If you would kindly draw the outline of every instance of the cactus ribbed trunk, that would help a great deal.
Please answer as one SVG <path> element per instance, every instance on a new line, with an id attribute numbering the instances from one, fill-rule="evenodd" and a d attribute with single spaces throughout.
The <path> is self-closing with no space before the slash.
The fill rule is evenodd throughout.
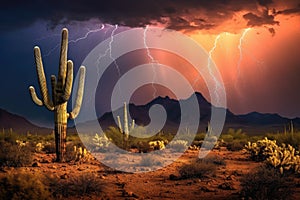
<path id="1" fill-rule="evenodd" d="M 55 126 L 55 136 L 56 154 L 57 156 L 56 161 L 59 162 L 63 162 L 65 161 L 66 145 L 67 125 L 67 113 L 66 106 L 67 108 L 67 103 L 66 103 L 56 106 L 54 114 Z"/>
<path id="2" fill-rule="evenodd" d="M 124 114 L 123 112 L 124 116 L 124 130 L 125 138 L 128 139 L 129 134 L 128 119 L 127 111 L 126 102 L 124 102 Z"/>

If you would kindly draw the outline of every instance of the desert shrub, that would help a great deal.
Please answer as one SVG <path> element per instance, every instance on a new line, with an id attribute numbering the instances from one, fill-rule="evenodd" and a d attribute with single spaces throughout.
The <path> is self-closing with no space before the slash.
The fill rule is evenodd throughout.
<path id="1" fill-rule="evenodd" d="M 212 163 L 216 165 L 223 166 L 227 165 L 226 164 L 225 160 L 221 157 L 217 156 L 208 156 L 204 158 L 204 161 L 207 163 Z"/>
<path id="2" fill-rule="evenodd" d="M 206 133 L 197 133 L 194 139 L 194 141 L 200 141 L 204 140 L 204 139 L 206 135 Z"/>
<path id="3" fill-rule="evenodd" d="M 9 167 L 18 167 L 29 166 L 32 162 L 32 155 L 34 151 L 29 145 L 18 145 L 17 143 L 13 143 L 2 141 L 0 141 L 0 167 L 8 166 Z"/>
<path id="4" fill-rule="evenodd" d="M 248 139 L 248 135 L 247 137 L 246 133 L 243 132 L 242 129 L 235 130 L 231 128 L 229 128 L 227 134 L 232 136 L 234 140 L 237 139 Z"/>
<path id="5" fill-rule="evenodd" d="M 147 166 L 149 167 L 154 166 L 161 165 L 161 163 L 157 158 L 152 155 L 145 155 L 143 156 L 142 157 L 140 162 L 140 166 Z"/>
<path id="6" fill-rule="evenodd" d="M 14 132 L 13 131 L 12 129 L 8 130 L 4 130 L 1 132 L 0 133 L 0 141 L 3 141 L 11 143 L 15 143 L 17 141 L 15 140 L 19 140 L 21 141 L 25 140 L 25 139 L 24 135 L 21 135 Z"/>
<path id="7" fill-rule="evenodd" d="M 48 154 L 52 154 L 56 152 L 55 143 L 53 142 L 46 142 L 44 145 L 43 151 Z"/>
<path id="8" fill-rule="evenodd" d="M 48 177 L 48 180 L 51 191 L 53 195 L 56 199 L 58 198 L 65 197 L 63 198 L 70 197 L 78 197 L 80 196 L 93 194 L 100 195 L 101 193 L 104 189 L 104 185 L 99 177 L 95 176 L 95 174 L 89 173 L 84 173 L 72 178 L 71 178 L 67 180 L 62 180 L 56 177 Z"/>
<path id="9" fill-rule="evenodd" d="M 298 150 L 300 150 L 300 132 L 284 132 L 286 133 L 269 134 L 266 135 L 266 137 L 272 140 L 276 140 L 278 145 L 285 144 L 289 144 Z"/>
<path id="10" fill-rule="evenodd" d="M 229 134 L 221 134 L 220 139 L 224 141 L 225 142 L 232 142 L 233 140 L 233 136 Z"/>
<path id="11" fill-rule="evenodd" d="M 11 199 L 15 200 L 34 199 L 41 199 L 39 200 L 51 199 L 51 193 L 49 192 L 49 188 L 43 183 L 44 177 L 38 173 L 34 174 L 22 172 L 21 173 L 15 174 L 9 174 L 5 177 L 0 180 L 0 199 L 5 199 L 9 200 Z"/>
<path id="12" fill-rule="evenodd" d="M 274 167 L 279 169 L 281 174 L 285 171 L 300 173 L 300 157 L 299 152 L 295 150 L 295 148 L 290 145 L 283 144 L 280 146 L 277 145 L 276 140 L 270 140 L 266 138 L 262 140 L 259 140 L 255 143 L 253 143 L 249 142 L 245 147 L 248 152 L 249 152 L 250 156 L 253 160 L 264 161 L 265 161 L 267 165 Z"/>
<path id="13" fill-rule="evenodd" d="M 41 142 L 37 143 L 34 145 L 35 152 L 42 152 L 44 148 L 44 144 Z"/>
<path id="14" fill-rule="evenodd" d="M 242 186 L 241 193 L 242 197 L 246 199 L 267 200 L 275 200 L 288 199 L 292 199 L 292 184 L 291 180 L 287 177 L 281 175 L 276 169 L 272 168 L 265 167 L 261 167 L 255 171 L 245 175 L 241 179 L 241 188 Z"/>
<path id="15" fill-rule="evenodd" d="M 106 152 L 107 151 L 109 146 L 111 142 L 110 141 L 107 137 L 106 135 L 99 135 L 96 133 L 93 139 L 93 146 L 96 146 L 92 149 L 94 149 L 94 151 L 98 152 L 98 151 L 102 152 Z"/>
<path id="16" fill-rule="evenodd" d="M 188 148 L 187 144 L 188 142 L 184 140 L 175 140 L 173 141 L 172 141 L 169 143 L 167 147 L 176 152 L 181 152 L 187 149 Z"/>
<path id="17" fill-rule="evenodd" d="M 74 145 L 73 143 L 69 143 L 68 145 L 67 143 L 65 158 L 67 163 L 68 162 L 72 162 L 72 161 L 76 162 L 80 161 L 81 162 L 85 162 L 89 161 L 94 158 L 93 157 L 87 150 L 86 148 L 79 146 Z"/>
<path id="18" fill-rule="evenodd" d="M 216 171 L 216 164 L 213 163 L 212 160 L 201 159 L 197 159 L 188 164 L 181 166 L 179 170 L 180 178 L 186 179 L 189 178 L 203 178 L 215 175 Z"/>
<path id="19" fill-rule="evenodd" d="M 109 127 L 105 132 L 105 134 L 110 141 L 120 148 L 123 148 L 124 144 L 123 133 L 120 132 L 119 128 L 113 127 Z"/>
<path id="20" fill-rule="evenodd" d="M 148 143 L 151 149 L 156 150 L 158 150 L 165 149 L 165 145 L 164 141 L 157 140 L 155 141 L 151 141 Z"/>
<path id="21" fill-rule="evenodd" d="M 239 151 L 243 149 L 244 149 L 244 148 L 247 143 L 247 141 L 241 140 L 233 140 L 233 141 L 226 144 L 227 149 L 230 151 Z"/>

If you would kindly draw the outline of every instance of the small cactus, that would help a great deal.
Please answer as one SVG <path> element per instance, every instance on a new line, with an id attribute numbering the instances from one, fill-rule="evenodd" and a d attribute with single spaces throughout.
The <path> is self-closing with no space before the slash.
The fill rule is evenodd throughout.
<path id="1" fill-rule="evenodd" d="M 296 173 L 300 173 L 300 157 L 299 152 L 295 151 L 295 148 L 290 145 L 283 144 L 280 146 L 276 145 L 276 140 L 270 140 L 267 138 L 262 139 L 264 140 L 259 140 L 255 143 L 248 142 L 248 143 L 245 147 L 246 149 L 250 154 L 252 158 L 256 160 L 260 160 L 264 161 L 269 165 L 275 168 L 278 168 L 281 174 L 285 173 L 283 172 L 292 170 Z"/>

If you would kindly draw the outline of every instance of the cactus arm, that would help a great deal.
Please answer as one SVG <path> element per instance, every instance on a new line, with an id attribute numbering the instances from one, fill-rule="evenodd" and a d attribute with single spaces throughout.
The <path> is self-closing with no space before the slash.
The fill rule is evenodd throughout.
<path id="1" fill-rule="evenodd" d="M 67 62 L 67 58 L 68 40 L 68 31 L 65 27 L 62 31 L 61 44 L 60 56 L 59 69 L 58 76 L 57 87 L 61 90 L 65 89 L 64 88 L 66 75 Z"/>
<path id="2" fill-rule="evenodd" d="M 72 89 L 73 79 L 73 63 L 70 59 L 67 63 L 67 73 L 65 85 L 63 97 L 62 96 L 63 100 L 64 101 L 68 101 L 70 97 Z"/>
<path id="3" fill-rule="evenodd" d="M 120 118 L 120 116 L 117 116 L 117 120 L 119 129 L 122 134 L 123 132 L 123 130 Z"/>
<path id="4" fill-rule="evenodd" d="M 55 75 L 51 75 L 51 82 L 52 92 L 52 96 L 53 104 L 55 105 L 57 101 L 56 98 L 57 94 L 56 96 L 56 88 L 57 80 Z"/>
<path id="5" fill-rule="evenodd" d="M 33 86 L 30 86 L 29 89 L 32 99 L 34 103 L 40 106 L 43 106 L 43 102 L 38 98 L 36 94 L 35 89 Z"/>
<path id="6" fill-rule="evenodd" d="M 72 119 L 76 118 L 79 113 L 82 101 L 83 95 L 84 86 L 85 76 L 85 67 L 83 66 L 81 66 L 79 70 L 79 78 L 77 94 L 76 99 L 75 106 L 72 112 L 70 112 L 68 117 L 71 119 Z"/>
<path id="7" fill-rule="evenodd" d="M 133 118 L 131 125 L 130 131 L 132 131 L 135 127 L 135 120 Z"/>
<path id="8" fill-rule="evenodd" d="M 54 110 L 53 103 L 50 99 L 47 86 L 45 75 L 42 62 L 41 53 L 39 47 L 35 46 L 37 47 L 34 47 L 34 52 L 36 67 L 37 72 L 38 76 L 39 83 L 43 99 L 43 102 L 47 109 L 51 111 L 53 111 Z"/>

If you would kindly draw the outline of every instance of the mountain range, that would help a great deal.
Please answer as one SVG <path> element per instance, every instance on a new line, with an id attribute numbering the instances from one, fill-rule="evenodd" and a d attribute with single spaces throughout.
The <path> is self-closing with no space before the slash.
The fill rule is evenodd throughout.
<path id="1" fill-rule="evenodd" d="M 298 129 L 300 126 L 300 118 L 289 119 L 276 114 L 266 114 L 254 112 L 242 115 L 236 115 L 227 109 L 225 110 L 226 118 L 223 132 L 226 132 L 229 128 L 240 129 L 240 128 L 245 132 L 252 135 L 258 135 L 270 132 L 282 132 L 287 125 L 292 121 L 295 128 Z M 149 109 L 154 105 L 158 104 L 164 107 L 167 115 L 166 121 L 163 127 L 164 131 L 174 132 L 177 130 L 180 123 L 181 117 L 180 105 L 181 101 L 189 101 L 191 97 L 184 100 L 175 100 L 168 97 L 159 97 L 144 105 L 129 104 L 129 111 L 132 118 L 135 119 L 136 124 L 141 125 L 146 125 L 150 122 Z M 31 133 L 52 133 L 51 129 L 39 127 L 33 124 L 23 117 L 10 113 L 0 108 L 0 129 L 8 129 L 12 128 L 15 132 L 22 133 L 30 132 Z M 200 119 L 198 131 L 204 133 L 208 123 L 210 121 L 212 105 L 201 94 L 196 92 L 195 95 L 198 101 L 200 112 Z M 123 108 L 120 108 L 112 112 L 108 112 L 103 115 L 97 120 L 101 126 L 102 129 L 104 130 L 110 126 L 116 126 L 113 114 L 116 116 L 118 115 L 123 116 Z M 88 126 L 93 123 L 85 121 L 84 126 L 88 129 L 92 127 Z M 75 127 L 70 127 L 69 132 L 75 132 Z M 223 107 L 218 109 L 224 109 Z"/>

